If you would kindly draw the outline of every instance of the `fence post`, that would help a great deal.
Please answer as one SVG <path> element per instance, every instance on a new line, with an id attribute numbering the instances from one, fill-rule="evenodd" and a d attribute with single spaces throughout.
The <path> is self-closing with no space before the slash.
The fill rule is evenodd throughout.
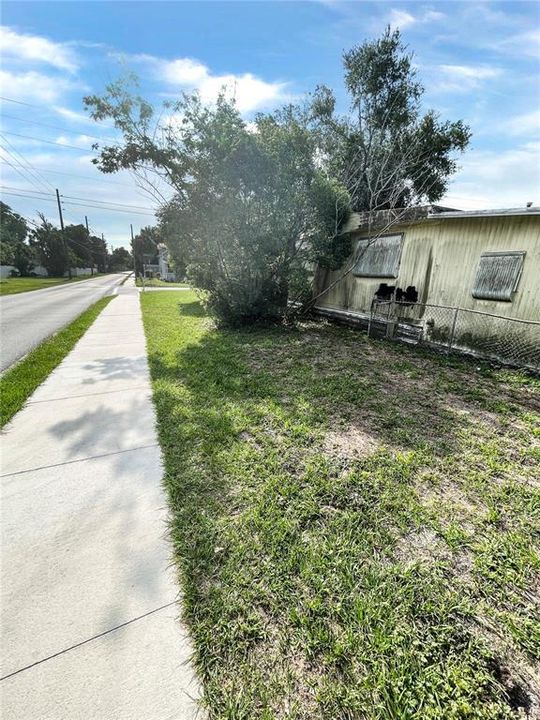
<path id="1" fill-rule="evenodd" d="M 394 302 L 390 301 L 388 305 L 388 310 L 386 332 L 386 339 L 394 339 L 395 329 L 397 322 L 396 313 L 394 309 Z M 392 315 L 392 318 L 389 317 Z"/>
<path id="2" fill-rule="evenodd" d="M 449 353 L 451 350 L 453 345 L 455 332 L 459 310 L 459 307 L 455 307 L 454 315 L 450 334 L 449 342 L 447 352 Z"/>

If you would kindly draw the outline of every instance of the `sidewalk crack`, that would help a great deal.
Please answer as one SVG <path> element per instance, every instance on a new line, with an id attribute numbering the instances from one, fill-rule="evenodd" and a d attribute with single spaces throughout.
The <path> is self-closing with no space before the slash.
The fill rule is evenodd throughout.
<path id="1" fill-rule="evenodd" d="M 120 629 L 157 612 L 177 604 L 177 601 L 173 601 L 129 620 L 103 632 L 95 635 L 85 640 L 70 646 L 60 651 L 32 663 L 8 674 L 0 678 L 0 682 L 16 675 L 73 650 Z"/>
<path id="2" fill-rule="evenodd" d="M 53 464 L 34 467 L 21 470 L 9 473 L 0 474 L 0 478 L 5 478 L 46 469 L 64 466 L 65 465 L 88 461 L 139 450 L 159 447 L 158 442 L 140 446 L 92 456 L 84 457 Z"/>

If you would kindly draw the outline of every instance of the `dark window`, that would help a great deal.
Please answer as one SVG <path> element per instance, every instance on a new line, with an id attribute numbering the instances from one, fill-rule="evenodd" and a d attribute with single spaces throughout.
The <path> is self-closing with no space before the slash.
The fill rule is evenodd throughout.
<path id="1" fill-rule="evenodd" d="M 472 292 L 474 298 L 503 301 L 511 301 L 513 294 L 517 289 L 522 269 L 525 252 L 495 252 L 485 253 L 481 255 Z"/>
<path id="2" fill-rule="evenodd" d="M 383 236 L 373 239 L 360 239 L 357 253 L 359 258 L 354 270 L 354 274 L 358 276 L 371 277 L 387 277 L 394 278 L 398 276 L 401 255 L 403 235 L 393 235 Z"/>

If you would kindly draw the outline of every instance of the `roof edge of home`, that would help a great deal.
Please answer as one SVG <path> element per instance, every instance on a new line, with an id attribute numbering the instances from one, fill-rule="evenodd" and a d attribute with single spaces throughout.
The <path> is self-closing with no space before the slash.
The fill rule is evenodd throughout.
<path id="1" fill-rule="evenodd" d="M 427 215 L 427 219 L 463 218 L 484 217 L 531 215 L 540 215 L 540 206 L 532 206 L 523 208 L 509 208 L 480 210 L 458 211 L 446 211 L 431 213 Z"/>
<path id="2" fill-rule="evenodd" d="M 479 210 L 458 210 L 435 205 L 408 208 L 399 210 L 383 210 L 372 213 L 368 223 L 365 217 L 370 213 L 362 212 L 353 212 L 342 233 L 353 233 L 381 225 L 387 224 L 389 229 L 399 225 L 410 225 L 427 221 L 464 218 L 478 218 L 540 215 L 540 206 Z M 401 217 L 390 217 L 392 213 L 401 213 Z M 383 221 L 386 216 L 389 217 Z"/>

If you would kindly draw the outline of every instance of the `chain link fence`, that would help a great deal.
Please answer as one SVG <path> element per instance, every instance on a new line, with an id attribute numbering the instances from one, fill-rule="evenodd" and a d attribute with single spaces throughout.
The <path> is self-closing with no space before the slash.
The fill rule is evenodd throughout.
<path id="1" fill-rule="evenodd" d="M 540 371 L 540 322 L 521 320 L 484 312 L 456 307 L 417 303 L 411 304 L 392 300 L 388 301 L 375 301 L 372 306 L 368 324 L 368 335 L 389 338 L 449 351 L 458 351 L 482 358 Z"/>

